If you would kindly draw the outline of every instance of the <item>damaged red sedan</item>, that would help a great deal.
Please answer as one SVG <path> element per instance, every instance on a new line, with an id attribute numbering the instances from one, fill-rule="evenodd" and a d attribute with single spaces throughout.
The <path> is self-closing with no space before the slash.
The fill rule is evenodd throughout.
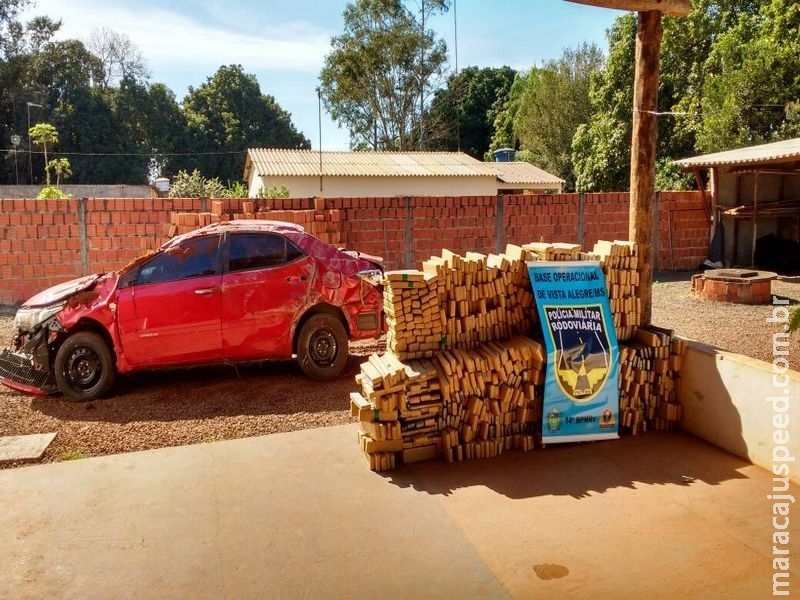
<path id="1" fill-rule="evenodd" d="M 21 305 L 15 317 L 16 332 L 11 347 L 0 352 L 0 383 L 28 393 L 48 394 L 60 392 L 71 399 L 81 401 L 96 399 L 110 392 L 116 375 L 140 370 L 238 362 L 296 358 L 303 372 L 315 380 L 336 378 L 346 364 L 349 340 L 380 336 L 383 331 L 382 294 L 379 284 L 383 266 L 379 258 L 337 249 L 308 234 L 301 226 L 277 221 L 239 220 L 207 226 L 170 240 L 159 249 L 116 272 L 84 277 L 44 290 Z"/>

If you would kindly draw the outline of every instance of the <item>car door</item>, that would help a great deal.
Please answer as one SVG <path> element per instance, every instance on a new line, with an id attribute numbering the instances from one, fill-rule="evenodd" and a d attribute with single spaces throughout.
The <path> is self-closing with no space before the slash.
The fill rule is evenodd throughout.
<path id="1" fill-rule="evenodd" d="M 133 366 L 165 366 L 219 361 L 222 356 L 220 313 L 221 302 L 220 235 L 211 235 L 187 240 L 156 255 L 138 267 L 135 277 L 120 291 L 117 311 L 120 339 L 126 359 Z"/>
<path id="2" fill-rule="evenodd" d="M 267 232 L 235 232 L 228 236 L 227 264 L 222 283 L 222 337 L 224 358 L 232 360 L 253 360 L 291 357 L 291 327 L 299 312 L 306 306 L 314 273 L 314 261 L 283 235 Z"/>

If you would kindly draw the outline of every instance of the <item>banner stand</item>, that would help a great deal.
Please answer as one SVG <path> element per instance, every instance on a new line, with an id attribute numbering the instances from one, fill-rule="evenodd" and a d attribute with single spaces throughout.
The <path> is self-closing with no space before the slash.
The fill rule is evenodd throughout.
<path id="1" fill-rule="evenodd" d="M 541 439 L 541 444 L 591 441 L 618 438 L 619 397 L 619 350 L 604 277 L 599 261 L 570 261 L 566 262 L 530 261 L 527 265 L 542 327 L 547 354 Z"/>

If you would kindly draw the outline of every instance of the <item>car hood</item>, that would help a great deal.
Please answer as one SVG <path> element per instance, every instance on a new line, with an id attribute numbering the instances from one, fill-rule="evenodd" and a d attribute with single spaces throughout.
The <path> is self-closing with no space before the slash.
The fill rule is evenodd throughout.
<path id="1" fill-rule="evenodd" d="M 43 290 L 27 300 L 23 305 L 25 307 L 37 307 L 50 305 L 66 299 L 77 293 L 90 288 L 102 277 L 98 274 L 93 274 L 61 283 Z"/>

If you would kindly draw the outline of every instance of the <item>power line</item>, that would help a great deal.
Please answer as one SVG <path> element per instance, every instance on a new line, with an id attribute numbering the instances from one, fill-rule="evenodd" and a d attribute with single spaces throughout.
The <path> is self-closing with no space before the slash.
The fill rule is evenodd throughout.
<path id="1" fill-rule="evenodd" d="M 94 156 L 101 157 L 124 156 L 158 157 L 181 156 L 200 156 L 223 155 L 239 155 L 246 154 L 247 150 L 239 151 L 201 152 L 173 153 L 157 152 L 135 153 L 95 153 L 73 152 L 56 152 L 50 151 L 49 154 L 56 154 L 59 156 Z M 0 149 L 1 152 L 8 154 L 14 153 L 14 149 Z M 30 155 L 43 155 L 43 151 L 30 151 Z M 17 150 L 17 152 L 24 154 L 28 154 L 28 150 Z"/>

